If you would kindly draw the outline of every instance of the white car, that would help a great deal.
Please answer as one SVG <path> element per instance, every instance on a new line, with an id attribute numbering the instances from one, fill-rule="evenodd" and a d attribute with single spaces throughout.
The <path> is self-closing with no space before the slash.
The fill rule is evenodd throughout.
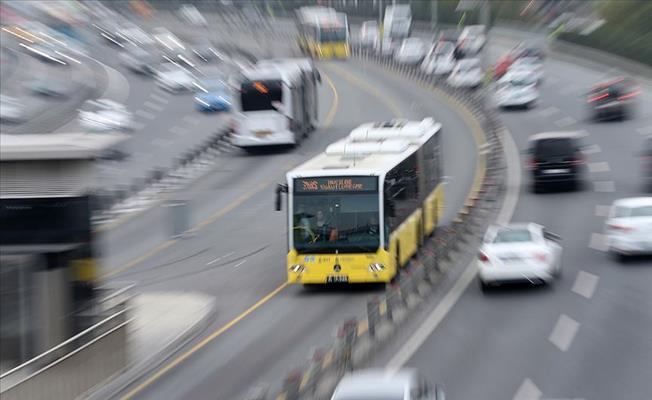
<path id="1" fill-rule="evenodd" d="M 455 65 L 454 53 L 455 47 L 451 42 L 441 42 L 434 46 L 426 56 L 421 65 L 422 71 L 428 74 L 443 75 L 451 73 Z"/>
<path id="2" fill-rule="evenodd" d="M 630 255 L 648 255 L 652 254 L 652 197 L 635 197 L 616 200 L 611 208 L 610 214 L 606 222 L 605 232 L 607 236 L 608 247 L 611 252 L 617 255 L 621 260 Z"/>
<path id="3" fill-rule="evenodd" d="M 198 10 L 194 5 L 188 4 L 184 4 L 179 8 L 179 13 L 182 19 L 191 24 L 197 26 L 207 26 L 207 21 L 205 18 Z"/>
<path id="4" fill-rule="evenodd" d="M 377 21 L 365 21 L 362 25 L 360 31 L 360 35 L 359 39 L 360 41 L 360 45 L 364 48 L 372 48 L 376 47 L 378 42 L 380 33 L 378 27 Z"/>
<path id="5" fill-rule="evenodd" d="M 481 68 L 480 60 L 477 57 L 459 60 L 448 78 L 449 84 L 455 87 L 472 88 L 476 88 L 482 85 L 483 79 L 483 74 Z"/>
<path id="6" fill-rule="evenodd" d="M 186 69 L 174 63 L 166 63 L 160 65 L 156 70 L 155 79 L 158 86 L 166 90 L 173 92 L 179 92 L 192 90 L 194 87 L 193 82 L 195 81 L 195 77 Z"/>
<path id="7" fill-rule="evenodd" d="M 426 50 L 424 42 L 419 38 L 408 38 L 403 40 L 403 42 L 394 55 L 395 60 L 400 63 L 409 64 L 416 64 L 422 61 L 425 55 Z"/>
<path id="8" fill-rule="evenodd" d="M 540 59 L 537 57 L 523 57 L 518 59 L 510 66 L 506 75 L 508 75 L 511 73 L 517 74 L 521 74 L 526 73 L 531 75 L 536 80 L 538 84 L 542 82 L 544 77 L 544 73 L 543 66 Z"/>
<path id="9" fill-rule="evenodd" d="M 17 123 L 22 121 L 25 115 L 24 114 L 25 106 L 15 98 L 10 96 L 0 95 L 0 121 L 4 122 Z"/>
<path id="10" fill-rule="evenodd" d="M 458 45 L 465 55 L 475 55 L 482 49 L 486 42 L 485 29 L 485 25 L 471 25 L 465 27 L 462 31 L 458 39 Z"/>
<path id="11" fill-rule="evenodd" d="M 515 282 L 548 283 L 561 274 L 561 264 L 562 248 L 559 244 L 560 240 L 558 236 L 547 231 L 543 226 L 533 223 L 524 223 L 490 227 L 479 252 L 477 263 L 479 282 L 483 290 L 494 284 Z"/>
<path id="12" fill-rule="evenodd" d="M 445 395 L 439 384 L 432 387 L 424 377 L 416 369 L 404 369 L 397 371 L 388 371 L 377 369 L 369 369 L 355 372 L 342 378 L 330 400 L 445 400 Z"/>
<path id="13" fill-rule="evenodd" d="M 529 74 L 523 75 L 511 75 L 509 79 L 501 78 L 497 84 L 496 97 L 497 106 L 503 108 L 512 107 L 521 107 L 530 108 L 538 101 L 539 95 L 539 91 L 537 87 L 537 81 Z"/>
<path id="14" fill-rule="evenodd" d="M 132 129 L 132 114 L 127 110 L 125 106 L 110 99 L 100 99 L 96 100 L 88 100 L 82 106 L 79 111 L 79 123 L 83 128 L 94 131 L 121 130 L 128 130 Z"/>

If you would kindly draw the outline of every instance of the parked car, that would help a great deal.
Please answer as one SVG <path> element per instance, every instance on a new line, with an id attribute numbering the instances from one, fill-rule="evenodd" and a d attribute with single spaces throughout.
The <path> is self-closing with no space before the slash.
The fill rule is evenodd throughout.
<path id="1" fill-rule="evenodd" d="M 396 52 L 394 56 L 395 60 L 400 63 L 413 65 L 418 63 L 422 61 L 425 55 L 425 46 L 423 42 L 420 38 L 414 38 L 410 38 L 404 39 L 401 45 Z"/>
<path id="2" fill-rule="evenodd" d="M 459 60 L 448 78 L 448 81 L 451 86 L 466 88 L 476 88 L 482 85 L 483 79 L 483 74 L 481 68 L 480 60 L 477 58 L 471 58 Z"/>
<path id="3" fill-rule="evenodd" d="M 609 216 L 605 224 L 605 229 L 609 250 L 618 257 L 621 261 L 632 255 L 652 255 L 652 197 L 636 197 L 616 200 L 612 205 Z"/>
<path id="4" fill-rule="evenodd" d="M 494 285 L 516 282 L 549 283 L 559 276 L 562 270 L 562 249 L 559 236 L 550 232 L 543 226 L 533 223 L 512 223 L 506 226 L 494 226 L 489 228 L 479 251 L 477 263 L 479 283 L 483 291 Z"/>
<path id="5" fill-rule="evenodd" d="M 433 46 L 422 62 L 421 67 L 422 71 L 428 74 L 441 75 L 445 75 L 451 73 L 455 65 L 455 60 L 454 56 L 455 46 L 449 42 L 440 42 Z"/>
<path id="6" fill-rule="evenodd" d="M 336 388 L 330 400 L 445 400 L 444 392 L 440 385 L 433 386 L 415 369 L 403 369 L 395 372 L 391 372 L 377 369 L 371 369 L 357 371 L 343 377 Z"/>
<path id="7" fill-rule="evenodd" d="M 485 25 L 471 25 L 465 27 L 462 31 L 458 39 L 457 44 L 462 51 L 466 55 L 474 55 L 478 53 L 484 46 L 486 41 L 485 32 Z"/>
<path id="8" fill-rule="evenodd" d="M 110 99 L 100 99 L 96 100 L 88 100 L 82 106 L 79 111 L 79 121 L 81 126 L 92 131 L 123 130 L 128 130 L 132 129 L 132 116 L 125 106 Z"/>
<path id="9" fill-rule="evenodd" d="M 533 191 L 536 193 L 540 191 L 543 185 L 571 185 L 574 189 L 580 188 L 584 180 L 586 162 L 582 152 L 581 135 L 575 132 L 547 132 L 536 134 L 530 137 L 528 148 L 526 152 L 528 156 L 527 167 L 530 171 Z"/>
<path id="10" fill-rule="evenodd" d="M 586 99 L 592 118 L 597 120 L 606 119 L 627 119 L 631 114 L 635 105 L 636 99 L 640 93 L 640 89 L 632 79 L 624 77 L 620 77 L 594 86 L 587 94 Z"/>

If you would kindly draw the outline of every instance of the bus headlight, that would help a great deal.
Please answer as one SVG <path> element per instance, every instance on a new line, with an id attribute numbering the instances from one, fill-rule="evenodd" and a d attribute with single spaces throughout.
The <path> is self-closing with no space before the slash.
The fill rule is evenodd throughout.
<path id="1" fill-rule="evenodd" d="M 304 266 L 300 264 L 295 264 L 297 265 L 293 265 L 289 268 L 290 270 L 291 271 L 295 273 L 301 273 L 305 271 L 305 267 Z"/>
<path id="2" fill-rule="evenodd" d="M 369 271 L 372 272 L 379 272 L 385 269 L 385 266 L 382 264 L 376 263 L 374 263 L 369 265 Z"/>

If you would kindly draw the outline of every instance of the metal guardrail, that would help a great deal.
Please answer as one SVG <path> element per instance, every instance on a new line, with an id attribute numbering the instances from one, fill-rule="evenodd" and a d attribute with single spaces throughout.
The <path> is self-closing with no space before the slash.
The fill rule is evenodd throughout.
<path id="1" fill-rule="evenodd" d="M 367 300 L 365 317 L 347 320 L 338 328 L 335 342 L 328 348 L 315 350 L 308 364 L 291 371 L 283 381 L 282 390 L 274 397 L 278 400 L 319 399 L 329 399 L 340 378 L 347 372 L 364 366 L 373 352 L 389 339 L 394 329 L 410 315 L 410 311 L 427 298 L 460 255 L 475 247 L 489 223 L 489 218 L 497 209 L 504 190 L 505 172 L 505 162 L 501 137 L 503 129 L 495 109 L 487 104 L 487 92 L 481 88 L 475 91 L 455 88 L 447 84 L 445 80 L 424 73 L 417 67 L 398 64 L 392 58 L 356 49 L 353 55 L 365 61 L 374 63 L 430 87 L 471 113 L 485 135 L 486 143 L 479 151 L 479 157 L 484 166 L 480 179 L 457 216 L 450 225 L 438 228 L 433 237 L 425 243 L 415 258 L 401 275 L 397 284 L 389 285 L 384 294 Z M 249 396 L 246 400 L 265 399 L 266 392 L 260 391 L 262 397 Z"/>
<path id="2" fill-rule="evenodd" d="M 108 316 L 92 326 L 49 350 L 5 373 L 0 376 L 0 388 L 3 399 L 68 399 L 76 397 L 96 384 L 100 383 L 126 366 L 127 360 L 126 328 L 129 323 L 127 287 L 107 296 L 95 305 L 94 311 Z"/>

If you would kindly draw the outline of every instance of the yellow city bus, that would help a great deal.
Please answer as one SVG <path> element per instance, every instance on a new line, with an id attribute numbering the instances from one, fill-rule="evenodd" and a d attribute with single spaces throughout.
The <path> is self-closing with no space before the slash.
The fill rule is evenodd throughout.
<path id="1" fill-rule="evenodd" d="M 288 252 L 287 257 L 288 282 L 307 284 L 381 282 L 390 282 L 417 251 L 425 238 L 434 232 L 442 213 L 444 201 L 440 144 L 441 125 L 429 117 L 421 121 L 394 120 L 389 122 L 364 124 L 353 130 L 348 137 L 330 145 L 324 152 L 287 173 L 287 183 L 278 185 L 276 192 L 276 209 L 281 210 L 281 193 L 287 193 Z"/>
<path id="2" fill-rule="evenodd" d="M 315 59 L 346 58 L 350 57 L 349 30 L 348 23 L 346 14 L 336 12 L 333 8 L 319 7 L 303 7 L 296 11 L 296 22 L 298 33 L 297 44 L 303 53 Z"/>

